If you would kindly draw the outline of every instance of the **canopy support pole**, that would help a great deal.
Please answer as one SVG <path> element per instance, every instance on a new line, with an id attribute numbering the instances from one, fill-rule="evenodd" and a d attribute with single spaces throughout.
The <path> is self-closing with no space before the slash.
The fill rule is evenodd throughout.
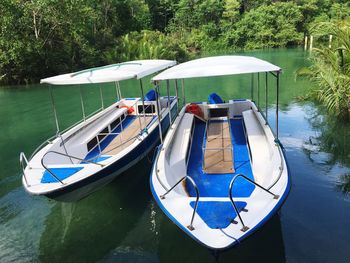
<path id="1" fill-rule="evenodd" d="M 158 85 L 160 84 L 156 83 L 156 93 L 157 113 L 158 121 L 159 135 L 161 143 L 162 144 L 163 144 L 162 131 L 161 122 L 161 118 L 160 113 L 161 115 L 160 100 L 159 87 Z"/>
<path id="2" fill-rule="evenodd" d="M 254 73 L 252 73 L 251 78 L 251 101 L 254 101 L 254 89 L 253 91 L 254 87 Z"/>
<path id="3" fill-rule="evenodd" d="M 169 88 L 170 90 L 170 85 L 169 80 L 166 80 L 167 97 L 168 101 L 167 101 L 169 113 L 170 126 L 172 122 L 171 111 L 171 104 L 170 97 L 170 93 Z"/>
<path id="4" fill-rule="evenodd" d="M 179 105 L 179 99 L 178 94 L 179 96 L 178 91 L 178 83 L 176 78 L 175 80 L 175 89 L 177 104 L 177 111 L 178 113 Z"/>
<path id="5" fill-rule="evenodd" d="M 266 121 L 265 119 L 266 123 L 264 124 L 268 124 L 268 74 L 266 71 L 265 76 L 265 107 L 266 117 Z"/>
<path id="6" fill-rule="evenodd" d="M 115 86 L 116 98 L 118 102 L 120 100 L 120 96 L 119 96 L 117 82 L 115 82 Z"/>
<path id="7" fill-rule="evenodd" d="M 49 88 L 51 100 L 51 101 L 54 115 L 56 127 L 56 136 L 59 131 L 60 131 L 59 126 L 57 115 L 57 113 L 54 100 L 52 87 L 50 84 Z"/>
<path id="8" fill-rule="evenodd" d="M 119 100 L 121 100 L 123 98 L 121 92 L 120 84 L 119 81 L 117 83 L 119 95 Z"/>
<path id="9" fill-rule="evenodd" d="M 277 83 L 276 91 L 277 95 L 276 93 L 276 135 L 278 141 L 279 138 L 279 117 L 278 119 L 279 115 L 279 93 L 280 77 L 280 71 L 277 71 L 277 81 L 276 85 Z"/>
<path id="10" fill-rule="evenodd" d="M 79 85 L 80 97 L 82 111 L 84 123 L 86 121 L 86 117 L 85 112 L 84 104 L 82 92 L 81 85 Z"/>
<path id="11" fill-rule="evenodd" d="M 141 94 L 142 98 L 141 96 L 143 110 L 144 124 L 145 126 L 146 124 L 146 119 L 145 110 L 144 97 L 144 93 L 142 79 L 140 79 L 140 84 Z"/>
<path id="12" fill-rule="evenodd" d="M 258 71 L 257 75 L 258 73 L 257 78 L 258 76 L 257 89 L 257 94 L 258 92 L 257 97 L 258 111 L 260 111 L 260 74 Z"/>
<path id="13" fill-rule="evenodd" d="M 99 87 L 100 91 L 101 105 L 102 109 L 104 109 L 104 106 L 103 97 L 101 85 Z"/>
<path id="14" fill-rule="evenodd" d="M 182 86 L 182 90 L 183 102 L 183 106 L 186 105 L 185 91 L 184 88 L 184 79 L 182 79 L 181 82 Z"/>

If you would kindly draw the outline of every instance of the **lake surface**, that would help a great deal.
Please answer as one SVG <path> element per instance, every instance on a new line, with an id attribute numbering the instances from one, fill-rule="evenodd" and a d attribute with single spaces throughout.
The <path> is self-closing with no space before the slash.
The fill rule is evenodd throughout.
<path id="1" fill-rule="evenodd" d="M 213 257 L 210 251 L 199 245 L 185 234 L 165 216 L 152 199 L 149 184 L 152 154 L 107 186 L 76 203 L 60 203 L 41 197 L 32 197 L 25 192 L 21 184 L 21 170 L 19 166 L 19 154 L 22 150 L 28 156 L 42 141 L 55 134 L 56 130 L 47 85 L 34 85 L 27 87 L 0 87 L 0 262 L 213 262 Z M 304 96 L 312 86 L 307 80 L 295 80 L 294 71 L 307 64 L 307 54 L 300 49 L 278 49 L 267 51 L 258 51 L 246 53 L 269 61 L 283 68 L 281 83 L 280 139 L 286 149 L 292 180 L 292 187 L 289 197 L 279 213 L 260 230 L 237 247 L 219 254 L 219 262 L 310 262 L 350 262 L 350 233 L 350 125 L 338 122 L 326 114 L 321 107 L 310 102 L 299 102 L 295 98 Z M 215 91 L 226 100 L 233 98 L 250 98 L 250 76 L 240 77 L 223 77 L 185 81 L 187 101 L 205 101 L 208 94 Z M 58 111 L 60 128 L 66 128 L 81 118 L 79 87 L 54 87 L 54 95 Z M 99 90 L 96 86 L 81 86 L 87 112 L 91 113 L 100 107 Z M 122 92 L 125 97 L 139 95 L 138 83 L 134 81 L 121 82 Z M 268 115 L 272 128 L 275 118 L 275 96 L 271 79 L 269 94 Z M 115 99 L 114 85 L 104 85 L 103 90 L 104 104 L 109 106 Z M 263 88 L 258 103 L 265 109 Z M 145 87 L 150 88 L 149 80 L 144 80 Z M 256 90 L 254 100 L 258 99 Z"/>

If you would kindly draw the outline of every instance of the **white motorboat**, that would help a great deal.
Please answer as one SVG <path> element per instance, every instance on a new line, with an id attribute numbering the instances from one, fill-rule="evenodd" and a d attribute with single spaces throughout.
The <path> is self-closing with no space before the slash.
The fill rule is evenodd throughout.
<path id="1" fill-rule="evenodd" d="M 276 111 L 276 128 L 274 133 L 268 123 L 268 108 L 260 109 L 252 99 L 234 99 L 224 102 L 217 94 L 210 94 L 209 102 L 185 104 L 159 147 L 150 178 L 151 191 L 157 203 L 169 218 L 188 235 L 208 248 L 218 250 L 234 246 L 258 229 L 278 211 L 289 193 L 291 184 L 283 148 L 278 139 L 278 103 L 280 68 L 266 61 L 249 56 L 218 56 L 198 59 L 183 63 L 166 70 L 153 77 L 154 82 L 181 80 L 192 78 L 245 74 L 257 80 L 257 86 L 264 79 L 267 99 L 268 77 L 271 76 L 276 79 L 277 94 Z"/>
<path id="2" fill-rule="evenodd" d="M 177 112 L 177 97 L 169 95 L 169 87 L 167 87 L 167 96 L 160 97 L 159 92 L 152 90 L 144 96 L 141 78 L 145 77 L 175 65 L 176 61 L 164 60 L 139 60 L 89 69 L 73 73 L 42 79 L 41 83 L 50 84 L 51 96 L 57 131 L 55 136 L 47 140 L 37 148 L 28 160 L 24 153 L 20 153 L 20 161 L 23 171 L 22 181 L 26 191 L 33 195 L 43 195 L 50 198 L 62 201 L 73 201 L 78 200 L 111 181 L 118 175 L 136 163 L 159 143 L 160 134 L 165 133 Z M 84 88 L 77 84 L 103 83 L 115 82 L 118 101 L 104 109 L 102 91 L 100 86 L 101 104 L 101 109 L 89 116 L 85 116 L 83 97 L 81 95 L 81 103 L 83 119 L 64 131 L 60 131 L 51 85 L 73 85 L 72 88 Z M 141 98 L 122 98 L 119 82 L 128 79 L 140 79 L 141 93 Z"/>

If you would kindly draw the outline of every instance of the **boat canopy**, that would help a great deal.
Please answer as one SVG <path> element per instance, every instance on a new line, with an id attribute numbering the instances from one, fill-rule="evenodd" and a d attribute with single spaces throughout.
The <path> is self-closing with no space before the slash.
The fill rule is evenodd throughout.
<path id="1" fill-rule="evenodd" d="M 189 61 L 178 65 L 164 71 L 152 78 L 153 81 L 167 80 L 174 79 L 180 79 L 202 77 L 217 76 L 230 75 L 250 73 L 269 72 L 278 72 L 282 69 L 266 61 L 254 57 L 246 56 L 216 56 L 214 57 L 207 57 Z"/>
<path id="2" fill-rule="evenodd" d="M 55 85 L 87 84 L 94 83 L 98 83 L 113 82 L 130 79 L 140 79 L 144 77 L 167 68 L 175 65 L 177 61 L 167 60 L 136 60 L 122 63 L 114 64 L 83 70 L 77 72 L 59 75 L 52 77 L 46 78 L 41 80 L 40 83 L 45 83 Z"/>

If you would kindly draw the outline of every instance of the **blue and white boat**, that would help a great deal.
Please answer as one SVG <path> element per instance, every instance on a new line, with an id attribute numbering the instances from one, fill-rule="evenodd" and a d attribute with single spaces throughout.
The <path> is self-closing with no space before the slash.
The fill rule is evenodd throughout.
<path id="1" fill-rule="evenodd" d="M 154 82 L 181 80 L 192 78 L 245 74 L 252 77 L 252 81 L 258 79 L 257 85 L 264 79 L 267 94 L 268 76 L 275 78 L 277 90 L 276 117 L 276 128 L 274 134 L 267 120 L 268 111 L 259 109 L 252 99 L 233 99 L 225 102 L 216 94 L 210 94 L 209 102 L 185 104 L 159 147 L 150 178 L 151 191 L 157 203 L 169 218 L 186 233 L 191 237 L 208 248 L 218 250 L 234 246 L 257 230 L 279 210 L 290 190 L 290 179 L 282 145 L 278 139 L 278 101 L 280 68 L 268 62 L 253 57 L 243 56 L 219 56 L 198 59 L 183 63 L 166 70 L 153 77 Z"/>
<path id="2" fill-rule="evenodd" d="M 33 195 L 41 195 L 61 201 L 76 201 L 86 196 L 93 191 L 111 181 L 118 175 L 136 163 L 148 153 L 159 143 L 160 135 L 166 132 L 173 118 L 177 113 L 177 97 L 169 95 L 169 87 L 167 87 L 167 96 L 160 97 L 159 92 L 152 90 L 144 96 L 141 78 L 145 77 L 175 65 L 176 61 L 164 60 L 139 60 L 90 69 L 68 74 L 42 79 L 40 83 L 45 83 L 50 85 L 51 96 L 57 130 L 57 134 L 40 145 L 28 160 L 24 153 L 20 153 L 20 161 L 23 171 L 22 181 L 26 191 Z M 60 132 L 51 85 L 72 85 L 76 84 L 76 88 L 84 88 L 77 84 L 103 83 L 115 82 L 118 101 L 105 109 L 103 105 L 102 90 L 100 86 L 101 104 L 101 109 L 89 116 L 85 116 L 84 101 L 81 95 L 81 103 L 83 119 L 72 127 Z M 137 98 L 122 98 L 119 82 L 128 79 L 140 79 L 141 97 Z"/>

